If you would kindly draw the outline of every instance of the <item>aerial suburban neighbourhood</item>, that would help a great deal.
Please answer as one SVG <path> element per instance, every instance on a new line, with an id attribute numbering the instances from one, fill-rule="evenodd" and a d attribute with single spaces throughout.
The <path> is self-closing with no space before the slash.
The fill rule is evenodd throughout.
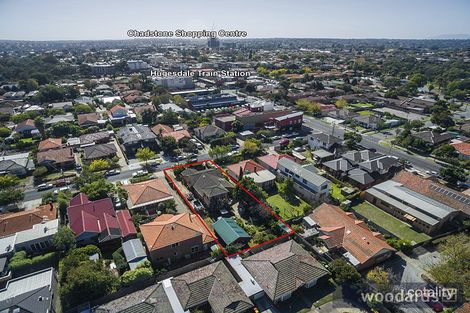
<path id="1" fill-rule="evenodd" d="M 22 38 L 24 27 L 9 16 L 10 28 L 0 30 L 0 313 L 143 313 L 424 312 L 470 312 L 470 38 L 430 38 L 411 34 L 403 39 L 317 39 L 319 32 L 274 36 L 261 32 L 264 17 L 271 23 L 301 25 L 285 2 L 285 22 L 268 13 L 260 17 L 260 31 L 240 24 L 239 30 L 199 30 L 183 29 L 174 19 L 175 30 L 161 31 L 130 29 L 123 38 L 105 33 L 92 40 L 68 40 L 64 37 Z M 55 0 L 57 13 L 33 6 L 52 21 L 56 14 L 104 28 L 108 18 L 97 13 L 71 15 Z M 424 12 L 436 10 L 435 3 L 422 2 L 422 8 L 412 8 L 414 24 L 429 18 Z M 18 15 L 20 3 L 0 3 L 0 21 L 6 13 Z M 121 12 L 112 18 L 125 20 L 130 11 L 119 4 L 109 12 Z M 359 29 L 352 38 L 403 37 L 371 32 L 360 36 Z M 299 10 L 313 10 L 320 2 L 298 4 Z M 456 4 L 452 10 L 470 13 L 469 4 Z M 228 14 L 221 3 L 210 14 Z M 414 296 L 410 301 L 396 298 L 402 292 Z M 369 1 L 373 15 L 381 5 Z M 463 28 L 454 32 L 470 31 L 469 18 Z M 60 34 L 82 27 L 68 25 Z M 344 27 L 354 29 L 360 21 L 355 20 Z M 325 37 L 336 38 L 333 28 Z M 128 19 L 134 23 L 143 23 L 134 16 Z M 328 22 L 314 28 L 329 29 Z"/>

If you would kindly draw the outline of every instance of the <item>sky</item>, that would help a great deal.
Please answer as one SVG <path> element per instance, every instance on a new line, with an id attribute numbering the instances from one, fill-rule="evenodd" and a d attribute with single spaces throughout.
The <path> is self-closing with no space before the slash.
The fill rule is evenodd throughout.
<path id="1" fill-rule="evenodd" d="M 426 39 L 444 35 L 464 34 L 470 36 L 470 0 L 263 0 L 180 0 L 174 1 L 148 0 L 0 0 L 0 40 L 81 40 L 126 39 L 128 29 L 143 30 L 235 30 L 246 31 L 249 38 L 373 38 Z"/>

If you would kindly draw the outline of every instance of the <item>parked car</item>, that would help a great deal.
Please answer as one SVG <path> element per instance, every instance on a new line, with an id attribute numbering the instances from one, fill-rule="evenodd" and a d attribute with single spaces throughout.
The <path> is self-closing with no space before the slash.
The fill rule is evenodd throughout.
<path id="1" fill-rule="evenodd" d="M 295 147 L 293 150 L 293 151 L 298 152 L 304 152 L 305 150 L 305 148 L 300 146 L 301 147 Z"/>
<path id="2" fill-rule="evenodd" d="M 191 142 L 195 145 L 198 150 L 200 150 L 204 148 L 204 146 L 199 142 L 195 139 L 193 138 L 191 138 L 190 141 Z"/>
<path id="3" fill-rule="evenodd" d="M 70 190 L 70 187 L 66 186 L 67 187 L 62 187 L 54 190 L 54 195 L 56 195 L 60 192 L 65 192 Z"/>
<path id="4" fill-rule="evenodd" d="M 120 174 L 120 170 L 118 169 L 112 169 L 106 172 L 106 176 L 112 176 Z"/>
<path id="5" fill-rule="evenodd" d="M 138 170 L 138 171 L 133 173 L 132 176 L 132 177 L 136 177 L 143 176 L 148 174 L 148 171 L 146 170 Z"/>
<path id="6" fill-rule="evenodd" d="M 278 140 L 282 138 L 281 136 L 277 135 L 271 137 L 273 141 L 274 140 Z"/>
<path id="7" fill-rule="evenodd" d="M 285 145 L 284 146 L 288 145 L 290 141 L 287 139 L 283 139 L 279 141 L 280 146 L 281 145 Z"/>
<path id="8" fill-rule="evenodd" d="M 53 188 L 53 184 L 49 183 L 45 184 L 46 183 L 42 184 L 41 184 L 37 186 L 37 191 L 41 191 L 48 190 L 52 188 Z"/>
<path id="9" fill-rule="evenodd" d="M 194 195 L 190 192 L 188 192 L 186 196 L 186 198 L 190 201 L 194 199 Z"/>
<path id="10" fill-rule="evenodd" d="M 200 211 L 204 210 L 204 207 L 199 200 L 196 199 L 192 201 L 192 205 L 193 207 L 196 211 Z"/>
<path id="11" fill-rule="evenodd" d="M 238 144 L 233 144 L 232 147 L 232 151 L 238 150 L 240 147 L 240 145 Z"/>

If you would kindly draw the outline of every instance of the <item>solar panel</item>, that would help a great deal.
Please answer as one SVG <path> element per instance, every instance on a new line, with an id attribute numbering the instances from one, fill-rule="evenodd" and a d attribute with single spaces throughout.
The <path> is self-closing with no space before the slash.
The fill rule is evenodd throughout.
<path id="1" fill-rule="evenodd" d="M 452 192 L 451 190 L 445 189 L 435 185 L 430 185 L 430 188 L 433 190 L 442 194 L 450 197 L 462 203 L 470 205 L 470 198 L 464 195 L 462 195 L 458 193 Z"/>

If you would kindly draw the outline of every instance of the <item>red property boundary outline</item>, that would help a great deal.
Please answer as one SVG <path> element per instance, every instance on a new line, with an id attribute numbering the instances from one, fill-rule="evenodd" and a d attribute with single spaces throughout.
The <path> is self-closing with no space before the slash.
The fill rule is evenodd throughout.
<path id="1" fill-rule="evenodd" d="M 254 196 L 253 194 L 240 184 L 240 182 L 234 178 L 212 160 L 202 160 L 204 161 L 193 162 L 185 164 L 179 164 L 169 168 L 164 169 L 163 171 L 166 178 L 173 186 L 180 196 L 185 202 L 186 204 L 197 217 L 204 226 L 210 235 L 214 240 L 221 250 L 226 257 L 233 257 L 259 247 L 276 241 L 292 235 L 296 232 L 283 220 L 267 205 Z M 270 240 L 257 244 L 254 246 L 246 248 L 235 253 L 229 254 L 221 244 L 216 236 L 212 232 L 208 226 L 199 214 L 194 208 L 187 198 L 181 191 L 174 180 L 167 172 L 172 171 L 179 168 L 184 168 L 202 164 L 204 163 L 210 163 L 239 187 L 280 222 L 286 226 L 290 231 L 290 232 L 284 234 Z"/>

